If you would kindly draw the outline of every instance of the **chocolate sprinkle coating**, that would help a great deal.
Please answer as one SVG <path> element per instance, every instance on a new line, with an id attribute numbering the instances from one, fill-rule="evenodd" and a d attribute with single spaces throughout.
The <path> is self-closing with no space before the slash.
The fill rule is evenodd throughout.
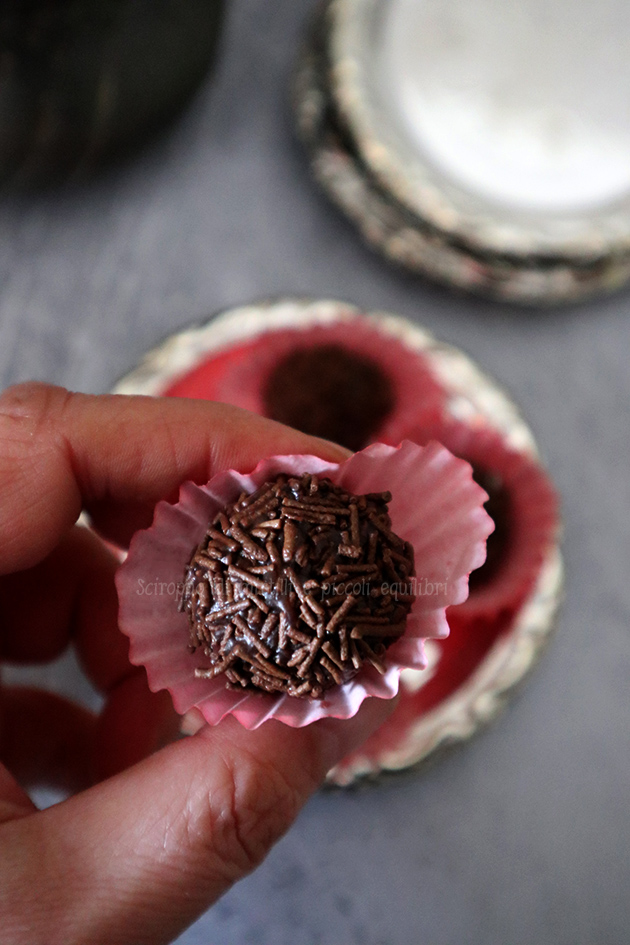
<path id="1" fill-rule="evenodd" d="M 395 406 L 395 396 L 392 383 L 387 375 L 375 361 L 361 354 L 350 351 L 338 344 L 324 344 L 296 348 L 278 362 L 268 377 L 263 393 L 265 415 L 307 433 L 334 441 L 354 451 L 361 449 L 372 440 Z"/>
<path id="2" fill-rule="evenodd" d="M 218 513 L 186 569 L 182 605 L 190 620 L 190 650 L 199 651 L 208 659 L 195 670 L 195 676 L 208 679 L 224 673 L 228 688 L 284 693 L 301 698 L 321 698 L 326 690 L 351 680 L 366 662 L 384 673 L 383 654 L 403 634 L 415 592 L 413 547 L 392 532 L 388 509 L 390 492 L 355 496 L 326 480 L 307 473 L 298 479 L 282 475 Z"/>

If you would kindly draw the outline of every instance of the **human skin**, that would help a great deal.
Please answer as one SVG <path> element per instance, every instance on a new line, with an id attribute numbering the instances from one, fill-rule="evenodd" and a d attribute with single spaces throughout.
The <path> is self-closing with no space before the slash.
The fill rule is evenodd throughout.
<path id="1" fill-rule="evenodd" d="M 3 945 L 156 945 L 169 942 L 235 882 L 256 867 L 287 828 L 333 764 L 361 744 L 391 711 L 392 703 L 370 698 L 351 721 L 325 720 L 297 730 L 273 721 L 250 733 L 231 718 L 177 741 L 180 723 L 166 693 L 150 693 L 143 670 L 128 663 L 126 638 L 118 630 L 114 576 L 117 560 L 93 532 L 74 523 L 85 509 L 101 536 L 125 548 L 135 530 L 149 525 L 158 499 L 176 500 L 180 483 L 189 479 L 202 484 L 222 468 L 250 469 L 266 454 L 313 453 L 334 461 L 347 457 L 346 451 L 232 407 L 199 401 L 80 395 L 41 383 L 10 387 L 0 398 L 0 660 L 32 664 L 54 659 L 72 644 L 85 674 L 105 699 L 99 716 L 48 692 L 7 686 L 0 690 L 0 841 L 0 911 Z M 67 801 L 38 812 L 23 787 L 39 782 L 55 783 L 72 792 Z"/>

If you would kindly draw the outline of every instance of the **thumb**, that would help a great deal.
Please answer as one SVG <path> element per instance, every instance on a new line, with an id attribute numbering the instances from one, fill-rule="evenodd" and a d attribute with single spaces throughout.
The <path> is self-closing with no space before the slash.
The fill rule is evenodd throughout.
<path id="1" fill-rule="evenodd" d="M 296 817 L 297 813 L 334 764 L 364 741 L 382 723 L 393 708 L 393 703 L 369 698 L 355 718 L 345 721 L 326 719 L 299 730 L 271 721 L 250 733 L 232 718 L 168 747 L 125 772 L 48 810 L 6 824 L 0 832 L 0 863 L 6 872 L 0 884 L 0 914 L 9 918 L 4 927 L 7 943 L 60 945 L 156 945 L 169 942 L 235 882 L 255 868 Z"/>

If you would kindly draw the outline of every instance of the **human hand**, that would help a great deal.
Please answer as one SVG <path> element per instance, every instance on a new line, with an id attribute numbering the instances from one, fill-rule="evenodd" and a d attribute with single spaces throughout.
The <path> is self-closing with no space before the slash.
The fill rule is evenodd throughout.
<path id="1" fill-rule="evenodd" d="M 90 530 L 74 525 L 83 508 L 103 536 L 125 547 L 135 529 L 149 526 L 158 499 L 176 500 L 179 484 L 188 478 L 203 484 L 220 468 L 252 468 L 263 455 L 302 452 L 337 461 L 348 455 L 342 449 L 225 405 L 194 401 L 76 395 L 47 385 L 29 384 L 8 389 L 0 400 L 0 659 L 21 662 L 51 661 L 71 643 L 88 678 L 104 694 L 104 709 L 98 717 L 60 697 L 37 690 L 6 687 L 0 691 L 0 773 L 0 911 L 3 945 L 156 945 L 170 941 L 235 882 L 255 867 L 287 828 L 330 768 L 365 739 L 387 717 L 392 704 L 371 698 L 351 721 L 323 720 L 298 731 L 273 721 L 250 733 L 231 718 L 176 742 L 179 725 L 167 693 L 150 693 L 143 670 L 128 663 L 126 638 L 118 631 L 114 557 Z M 45 811 L 38 811 L 20 785 L 45 778 L 79 792 Z"/>

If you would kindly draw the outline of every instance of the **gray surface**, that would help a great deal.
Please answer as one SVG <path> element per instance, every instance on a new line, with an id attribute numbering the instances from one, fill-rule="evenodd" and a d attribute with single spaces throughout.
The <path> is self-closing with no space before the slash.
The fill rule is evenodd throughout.
<path id="1" fill-rule="evenodd" d="M 294 293 L 345 298 L 370 308 L 386 308 L 410 317 L 466 350 L 506 385 L 524 408 L 564 497 L 568 586 L 559 634 L 517 702 L 490 732 L 428 773 L 356 794 L 325 793 L 312 800 L 294 828 L 255 875 L 240 884 L 181 938 L 180 944 L 392 945 L 469 943 L 473 945 L 601 945 L 629 940 L 630 824 L 626 805 L 630 780 L 630 582 L 628 405 L 629 401 L 630 293 L 577 309 L 533 315 L 448 294 L 390 268 L 366 250 L 311 184 L 289 126 L 287 83 L 297 40 L 310 3 L 305 0 L 234 0 L 217 82 L 202 94 L 173 132 L 135 164 L 79 192 L 3 200 L 0 210 L 0 382 L 36 377 L 91 391 L 104 391 L 162 336 L 216 309 L 264 296 Z M 46 674 L 51 684 L 84 693 L 70 662 Z"/>

